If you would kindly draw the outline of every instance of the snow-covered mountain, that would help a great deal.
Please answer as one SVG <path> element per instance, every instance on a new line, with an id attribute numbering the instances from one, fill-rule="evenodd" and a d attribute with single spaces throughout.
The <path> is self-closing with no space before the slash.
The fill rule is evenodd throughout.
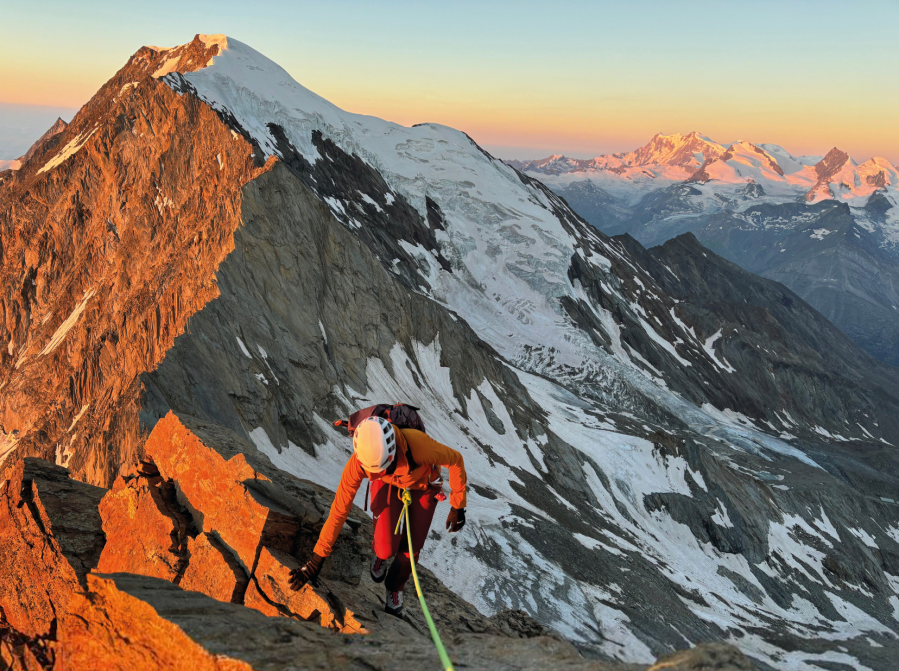
<path id="1" fill-rule="evenodd" d="M 875 157 L 859 164 L 846 153 L 835 147 L 825 156 L 793 156 L 781 146 L 740 141 L 728 145 L 720 144 L 696 132 L 686 134 L 656 135 L 646 145 L 630 152 L 598 156 L 592 159 L 574 159 L 561 155 L 553 155 L 544 159 L 506 162 L 522 171 L 546 176 L 548 184 L 562 186 L 586 179 L 616 195 L 653 188 L 662 188 L 676 182 L 714 182 L 720 193 L 725 193 L 728 184 L 737 189 L 753 182 L 760 184 L 766 194 L 779 197 L 800 196 L 812 202 L 831 198 L 849 202 L 870 197 L 877 189 L 895 192 L 899 189 L 899 175 L 896 168 L 885 158 Z M 853 202 L 853 206 L 862 207 L 864 202 Z"/>
<path id="2" fill-rule="evenodd" d="M 508 161 L 508 164 L 523 172 L 552 177 L 545 180 L 551 185 L 571 183 L 574 176 L 582 180 L 586 177 L 612 194 L 628 203 L 641 196 L 643 190 L 686 180 L 693 176 L 702 165 L 723 155 L 727 148 L 696 132 L 685 135 L 680 134 L 668 135 L 657 134 L 646 145 L 630 152 L 598 156 L 592 159 L 574 159 L 560 155 L 553 155 L 544 159 L 531 161 Z"/>
<path id="3" fill-rule="evenodd" d="M 656 136 L 649 144 L 633 152 L 576 162 L 558 155 L 542 161 L 509 162 L 544 181 L 565 198 L 579 214 L 608 234 L 629 233 L 646 245 L 658 244 L 689 230 L 713 250 L 755 272 L 783 281 L 876 357 L 897 366 L 899 360 L 899 172 L 886 158 L 874 157 L 860 164 L 836 147 L 822 157 L 794 156 L 778 145 L 737 142 L 724 147 L 703 139 L 710 149 L 703 154 L 695 151 L 701 135 Z M 853 228 L 836 227 L 820 217 L 838 203 L 844 220 L 854 222 Z M 634 170 L 637 155 L 651 157 L 639 173 Z M 616 160 L 628 165 L 625 170 L 611 166 Z M 668 148 L 668 153 L 657 151 L 661 139 Z M 682 160 L 693 152 L 698 163 Z M 673 165 L 670 157 L 678 157 L 682 164 Z"/>
<path id="4" fill-rule="evenodd" d="M 6 347 L 0 350 L 0 459 L 29 454 L 57 459 L 79 477 L 107 486 L 142 451 L 142 438 L 169 409 L 230 428 L 291 474 L 334 488 L 351 448 L 332 421 L 374 401 L 403 400 L 420 407 L 431 434 L 464 452 L 470 480 L 469 527 L 456 539 L 435 525 L 422 559 L 448 586 L 487 613 L 519 607 L 580 645 L 586 654 L 637 662 L 704 640 L 728 640 L 770 666 L 803 669 L 823 664 L 887 668 L 899 648 L 899 516 L 895 444 L 899 431 L 899 381 L 785 287 L 742 271 L 686 236 L 649 251 L 630 238 L 611 239 L 580 218 L 544 184 L 492 157 L 464 133 L 437 124 L 403 126 L 341 110 L 305 88 L 263 55 L 230 37 L 201 35 L 179 48 L 141 48 L 72 121 L 16 171 L 0 174 L 0 226 Z M 697 171 L 727 149 L 694 135 L 634 153 L 622 174 L 667 160 L 672 170 Z"/>

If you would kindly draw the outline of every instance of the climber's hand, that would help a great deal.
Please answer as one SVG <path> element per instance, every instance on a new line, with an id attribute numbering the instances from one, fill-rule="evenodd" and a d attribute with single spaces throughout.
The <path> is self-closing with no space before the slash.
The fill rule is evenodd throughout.
<path id="1" fill-rule="evenodd" d="M 450 533 L 456 532 L 462 529 L 465 524 L 465 509 L 452 508 L 447 518 L 446 525 L 446 529 L 450 531 Z"/>
<path id="2" fill-rule="evenodd" d="M 299 590 L 307 583 L 316 583 L 325 558 L 313 553 L 313 557 L 304 566 L 292 570 L 289 575 L 289 580 L 290 588 L 295 591 Z"/>

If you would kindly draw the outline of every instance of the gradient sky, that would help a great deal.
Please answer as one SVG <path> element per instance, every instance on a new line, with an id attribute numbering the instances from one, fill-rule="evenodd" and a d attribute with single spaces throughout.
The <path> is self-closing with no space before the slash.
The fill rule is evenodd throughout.
<path id="1" fill-rule="evenodd" d="M 189 41 L 195 33 L 225 33 L 250 45 L 282 65 L 298 81 L 346 110 L 379 116 L 407 125 L 424 121 L 439 122 L 464 130 L 495 154 L 505 158 L 534 158 L 557 152 L 582 157 L 636 148 L 656 133 L 699 131 L 724 144 L 740 139 L 781 144 L 794 154 L 823 154 L 836 144 L 861 161 L 878 154 L 899 163 L 899 1 L 867 1 L 619 2 L 299 2 L 179 2 L 127 3 L 102 1 L 0 0 L 0 159 L 12 151 L 2 138 L 19 136 L 26 147 L 54 120 L 59 108 L 71 108 L 69 117 L 143 44 L 171 46 Z M 40 130 L 12 130 L 11 118 L 28 120 Z"/>

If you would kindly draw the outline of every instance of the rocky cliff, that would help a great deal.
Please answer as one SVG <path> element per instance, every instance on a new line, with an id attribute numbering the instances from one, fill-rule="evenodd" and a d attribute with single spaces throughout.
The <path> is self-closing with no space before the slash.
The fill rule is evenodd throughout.
<path id="1" fill-rule="evenodd" d="M 47 581 L 46 603 L 102 604 L 51 639 L 87 655 L 94 641 L 136 636 L 125 613 L 158 614 L 159 642 L 175 624 L 200 647 L 189 653 L 206 665 L 218 654 L 256 666 L 275 638 L 228 640 L 226 618 L 279 617 L 332 665 L 320 629 L 335 629 L 347 651 L 378 648 L 379 606 L 364 571 L 370 522 L 359 510 L 340 541 L 345 553 L 326 563 L 328 591 L 297 595 L 284 590 L 285 571 L 306 556 L 350 445 L 332 422 L 371 402 L 402 400 L 421 407 L 430 434 L 463 452 L 470 476 L 468 527 L 452 538 L 436 523 L 422 557 L 445 629 L 492 637 L 483 649 L 463 638 L 456 654 L 521 668 L 552 655 L 576 663 L 645 664 L 700 642 L 733 642 L 763 665 L 813 669 L 818 663 L 884 668 L 896 651 L 899 510 L 895 503 L 894 442 L 899 434 L 895 377 L 868 378 L 857 370 L 871 362 L 835 335 L 812 309 L 771 283 L 737 274 L 696 244 L 660 257 L 627 239 L 611 239 L 592 228 L 544 185 L 500 163 L 462 133 L 431 124 L 408 128 L 343 112 L 298 84 L 262 54 L 222 36 L 200 36 L 173 50 L 141 49 L 62 132 L 0 184 L 4 340 L 0 373 L 0 443 L 7 468 L 38 456 L 105 490 L 94 518 L 107 541 L 83 568 L 59 573 L 63 586 Z M 516 627 L 532 633 L 552 628 L 568 642 L 507 643 Z M 54 629 L 9 625 L 38 652 Z M 8 476 L 7 490 L 21 497 L 26 477 Z M 424 637 L 412 659 L 431 653 Z"/>

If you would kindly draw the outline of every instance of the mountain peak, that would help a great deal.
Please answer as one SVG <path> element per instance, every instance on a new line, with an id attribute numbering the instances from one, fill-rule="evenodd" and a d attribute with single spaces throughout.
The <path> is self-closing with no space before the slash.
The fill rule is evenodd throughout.
<path id="1" fill-rule="evenodd" d="M 686 135 L 678 133 L 670 135 L 656 134 L 647 144 L 628 155 L 628 162 L 633 165 L 641 165 L 654 164 L 695 168 L 711 158 L 716 158 L 725 152 L 725 148 L 721 145 L 713 142 L 696 131 L 693 131 Z"/>
<path id="2" fill-rule="evenodd" d="M 849 154 L 834 146 L 814 167 L 820 182 L 825 182 L 830 180 L 850 159 Z"/>
<path id="3" fill-rule="evenodd" d="M 23 156 L 17 160 L 21 163 L 26 163 L 48 140 L 62 132 L 67 128 L 68 124 L 59 116 L 55 123 L 35 142 Z"/>
<path id="4" fill-rule="evenodd" d="M 146 49 L 153 53 L 147 60 L 149 64 L 157 65 L 151 75 L 155 78 L 159 78 L 174 72 L 191 72 L 213 65 L 214 57 L 220 55 L 229 48 L 227 36 L 220 34 L 211 35 L 197 34 L 190 42 L 170 48 L 163 48 L 152 46 L 145 47 L 134 56 L 135 60 L 149 56 L 141 53 Z M 159 63 L 160 58 L 164 59 Z"/>

